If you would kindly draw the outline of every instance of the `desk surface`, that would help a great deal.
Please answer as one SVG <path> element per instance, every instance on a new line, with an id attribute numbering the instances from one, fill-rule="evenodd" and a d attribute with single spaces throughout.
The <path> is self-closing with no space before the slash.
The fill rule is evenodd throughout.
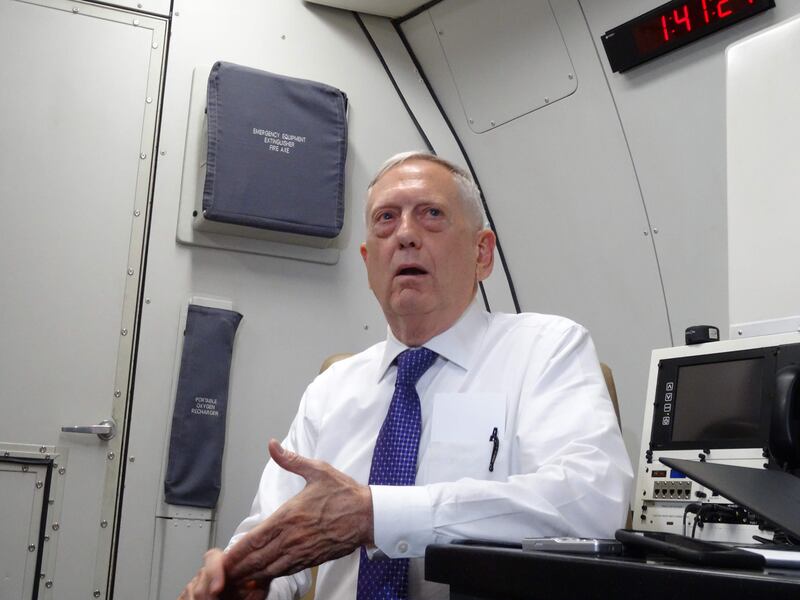
<path id="1" fill-rule="evenodd" d="M 697 597 L 706 600 L 776 600 L 800 598 L 800 572 L 781 570 L 751 571 L 699 568 L 680 563 L 655 562 L 625 557 L 601 557 L 525 551 L 509 548 L 454 544 L 428 546 L 425 558 L 425 579 L 450 585 L 451 599 L 558 600 L 575 600 L 645 598 L 649 600 L 690 600 Z"/>

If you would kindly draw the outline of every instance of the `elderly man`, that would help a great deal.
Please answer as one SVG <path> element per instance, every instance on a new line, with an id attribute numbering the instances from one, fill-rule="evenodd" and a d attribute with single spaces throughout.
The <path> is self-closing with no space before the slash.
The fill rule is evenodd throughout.
<path id="1" fill-rule="evenodd" d="M 371 287 L 388 321 L 387 340 L 331 367 L 308 386 L 284 444 L 269 442 L 270 455 L 250 515 L 239 526 L 226 553 L 210 550 L 203 566 L 181 598 L 291 599 L 303 595 L 309 584 L 308 566 L 320 564 L 316 596 L 322 600 L 447 598 L 447 588 L 424 580 L 422 558 L 426 545 L 466 538 L 513 540 L 533 536 L 609 536 L 624 522 L 632 474 L 591 339 L 584 328 L 564 318 L 535 314 L 488 314 L 475 301 L 478 284 L 492 272 L 495 235 L 484 227 L 478 192 L 469 175 L 451 163 L 426 153 L 405 153 L 388 160 L 368 188 L 367 235 L 361 250 Z"/>

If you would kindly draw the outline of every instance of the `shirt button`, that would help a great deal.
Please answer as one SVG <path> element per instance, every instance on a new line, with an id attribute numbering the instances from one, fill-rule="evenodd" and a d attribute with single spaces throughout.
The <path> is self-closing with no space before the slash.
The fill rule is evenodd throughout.
<path id="1" fill-rule="evenodd" d="M 397 548 L 398 552 L 405 554 L 408 550 L 408 544 L 405 542 L 402 542 L 398 543 Z"/>

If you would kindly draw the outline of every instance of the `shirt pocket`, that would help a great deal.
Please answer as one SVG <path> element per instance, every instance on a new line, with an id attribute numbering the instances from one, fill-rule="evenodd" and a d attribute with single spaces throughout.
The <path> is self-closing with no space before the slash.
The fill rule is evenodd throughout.
<path id="1" fill-rule="evenodd" d="M 435 395 L 431 423 L 431 434 L 426 459 L 429 482 L 454 481 L 463 478 L 490 480 L 505 479 L 508 475 L 508 445 L 505 439 L 506 395 L 502 393 L 440 393 Z"/>

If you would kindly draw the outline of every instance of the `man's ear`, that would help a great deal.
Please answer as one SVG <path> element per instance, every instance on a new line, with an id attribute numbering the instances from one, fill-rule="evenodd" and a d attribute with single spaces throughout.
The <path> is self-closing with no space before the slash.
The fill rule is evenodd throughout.
<path id="1" fill-rule="evenodd" d="M 477 246 L 476 273 L 477 281 L 482 281 L 489 277 L 493 269 L 494 256 L 494 252 L 496 244 L 496 237 L 493 231 L 487 228 L 482 230 L 478 233 Z"/>
<path id="2" fill-rule="evenodd" d="M 360 248 L 360 253 L 364 262 L 365 262 L 366 265 L 367 257 L 367 250 L 366 243 L 361 243 Z"/>

